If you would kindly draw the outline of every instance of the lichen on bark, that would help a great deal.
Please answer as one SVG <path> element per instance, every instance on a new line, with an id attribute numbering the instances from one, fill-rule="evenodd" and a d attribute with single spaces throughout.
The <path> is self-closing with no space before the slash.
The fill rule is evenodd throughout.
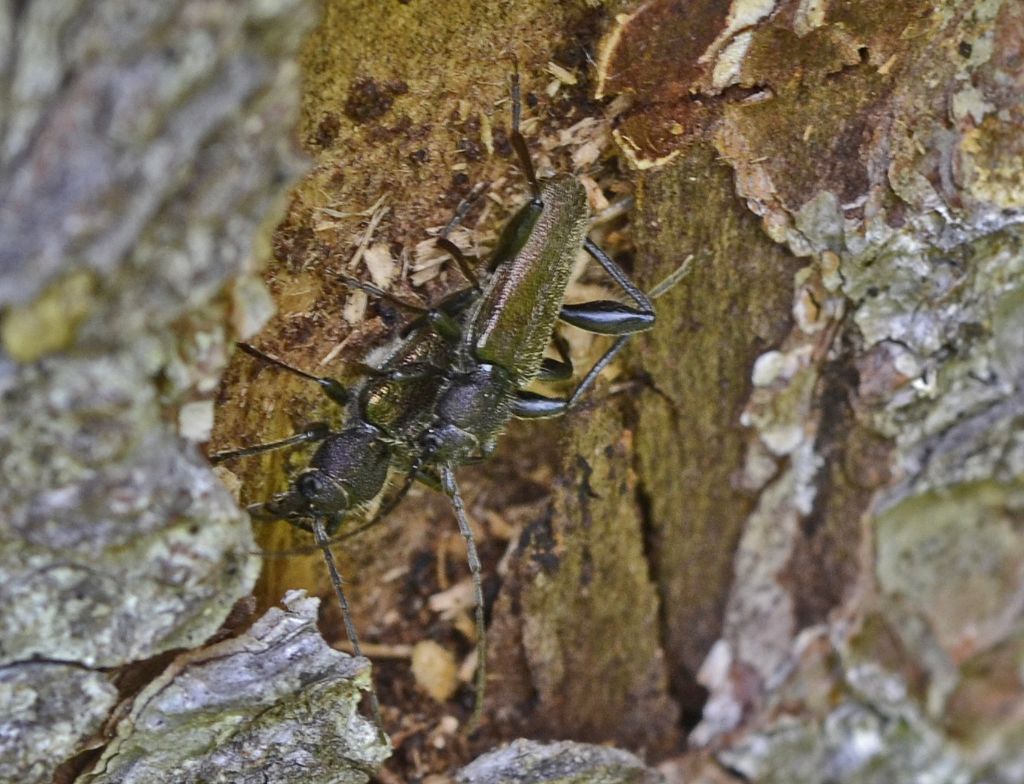
<path id="1" fill-rule="evenodd" d="M 750 508 L 726 507 L 725 530 L 739 533 L 725 581 L 693 585 L 675 604 L 714 607 L 704 616 L 712 631 L 697 647 L 698 679 L 711 692 L 690 742 L 730 741 L 719 757 L 731 768 L 759 781 L 902 780 L 922 775 L 952 781 L 983 774 L 1012 780 L 1017 719 L 989 721 L 991 746 L 963 745 L 944 730 L 949 694 L 960 686 L 969 659 L 1015 643 L 1022 618 L 1013 598 L 1020 592 L 1018 511 L 1021 377 L 1006 348 L 1016 344 L 1022 205 L 1010 171 L 1019 176 L 1020 84 L 1021 11 L 1013 3 L 766 4 L 755 25 L 737 34 L 733 28 L 741 9 L 703 6 L 681 15 L 681 3 L 648 2 L 618 21 L 612 48 L 602 59 L 605 93 L 628 92 L 637 98 L 616 132 L 646 181 L 684 182 L 687 165 L 708 141 L 733 173 L 737 195 L 761 221 L 762 235 L 800 257 L 787 271 L 790 295 L 775 317 L 788 330 L 750 356 L 739 414 L 714 426 L 739 439 L 729 495 L 750 494 Z M 664 66 L 676 39 L 657 33 L 659 18 L 670 31 L 696 23 L 680 65 Z M 662 230 L 638 247 L 661 250 L 689 240 L 693 222 L 686 216 L 668 237 Z M 718 398 L 708 394 L 683 411 L 681 428 L 698 427 Z M 721 355 L 733 350 L 724 319 L 700 325 Z M 682 214 L 683 203 L 655 200 L 648 209 L 653 227 Z M 702 514 L 686 510 L 680 541 L 700 541 Z M 678 584 L 693 560 L 667 562 L 660 573 Z M 709 491 L 684 473 L 678 495 L 701 498 Z M 672 76 L 653 81 L 644 68 L 663 65 Z M 675 687 L 691 682 L 691 671 L 676 670 Z M 744 261 L 712 255 L 711 268 Z M 676 660 L 688 649 L 676 641 L 667 656 Z M 834 694 L 831 706 L 815 694 Z"/>
<path id="2" fill-rule="evenodd" d="M 41 709 L 12 711 L 14 776 L 39 781 L 101 725 L 116 695 L 96 669 L 202 640 L 250 584 L 255 566 L 243 517 L 189 442 L 203 440 L 231 338 L 252 336 L 269 314 L 268 289 L 279 311 L 256 339 L 262 348 L 312 372 L 335 375 L 396 329 L 393 314 L 346 292 L 332 272 L 358 272 L 406 296 L 432 300 L 458 284 L 429 239 L 475 182 L 492 183 L 458 241 L 482 249 L 525 194 L 507 143 L 507 76 L 516 53 L 527 99 L 527 133 L 543 174 L 575 167 L 596 205 L 636 197 L 631 219 L 596 230 L 645 288 L 690 259 L 692 273 L 657 303 L 659 320 L 565 423 L 512 428 L 492 462 L 459 472 L 488 568 L 493 660 L 490 723 L 475 747 L 457 736 L 467 705 L 429 702 L 400 663 L 376 661 L 387 720 L 399 729 L 397 770 L 421 775 L 450 769 L 490 743 L 520 734 L 616 742 L 663 756 L 670 780 L 1015 782 L 1021 765 L 1022 419 L 1022 9 L 1010 0 L 927 2 L 498 2 L 330 2 L 302 51 L 301 142 L 316 162 L 291 197 L 263 282 L 255 274 L 273 224 L 274 195 L 298 167 L 286 142 L 299 71 L 288 63 L 312 14 L 304 3 L 258 3 L 235 10 L 187 1 L 129 14 L 127 1 L 90 5 L 40 2 L 0 10 L 15 45 L 4 65 L 0 275 L 0 388 L 4 583 L 2 696 Z M 471 673 L 472 634 L 445 501 L 417 494 L 379 530 L 340 553 L 361 630 L 396 657 L 426 635 Z M 281 437 L 307 421 L 340 417 L 305 384 L 238 359 L 217 399 L 217 446 Z M 305 456 L 267 455 L 221 473 L 248 501 L 266 500 Z M 358 763 L 324 756 L 287 707 L 293 733 L 280 750 L 358 780 L 384 752 L 371 748 Z M 310 558 L 275 561 L 258 590 L 264 605 L 276 603 L 286 587 L 326 588 Z M 40 737 L 36 720 L 72 700 L 84 706 L 70 730 Z M 108 769 L 147 757 L 126 723 Z M 499 751 L 482 763 L 541 780 L 545 773 Z M 160 684 L 175 688 L 203 652 L 187 654 Z M 210 779 L 221 764 L 189 749 L 186 763 Z M 349 684 L 322 704 L 338 700 L 361 733 Z M 260 537 L 269 550 L 298 543 L 279 527 Z M 593 299 L 599 279 L 584 277 L 571 291 Z M 598 349 L 574 339 L 579 367 Z M 340 637 L 335 609 L 325 609 L 325 631 Z M 566 748 L 587 770 L 594 749 Z M 300 639 L 316 642 L 307 605 Z M 70 666 L 60 695 L 49 677 Z M 317 647 L 329 671 L 343 661 Z M 149 47 L 151 30 L 170 43 Z M 32 655 L 73 662 L 25 662 Z"/>
<path id="3" fill-rule="evenodd" d="M 284 597 L 285 610 L 273 608 L 246 633 L 176 658 L 157 679 L 138 694 L 103 754 L 88 773 L 78 779 L 83 784 L 141 784 L 164 781 L 171 774 L 177 782 L 335 782 L 339 784 L 364 784 L 389 753 L 387 742 L 371 719 L 360 715 L 360 701 L 369 684 L 369 664 L 327 647 L 316 627 L 317 601 L 295 592 Z"/>
<path id="4" fill-rule="evenodd" d="M 109 0 L 98 3 L 52 2 L 6 5 L 0 10 L 0 28 L 5 39 L 0 94 L 0 225 L 5 239 L 0 254 L 0 554 L 0 616 L 4 779 L 25 782 L 72 779 L 117 727 L 116 703 L 132 696 L 117 669 L 178 649 L 199 646 L 218 630 L 237 599 L 249 593 L 259 567 L 247 519 L 196 448 L 209 435 L 215 389 L 229 348 L 229 319 L 249 330 L 265 306 L 246 282 L 260 265 L 260 229 L 279 206 L 283 187 L 302 167 L 287 137 L 294 122 L 297 70 L 290 59 L 314 16 L 308 3 L 286 1 L 232 7 L 189 2 L 154 4 Z M 175 777 L 172 767 L 153 775 L 162 781 Z M 233 297 L 223 290 L 238 278 Z"/>

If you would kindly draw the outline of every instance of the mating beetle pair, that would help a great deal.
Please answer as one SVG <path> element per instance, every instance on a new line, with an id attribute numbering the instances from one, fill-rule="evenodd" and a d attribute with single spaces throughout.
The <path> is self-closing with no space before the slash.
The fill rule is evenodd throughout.
<path id="1" fill-rule="evenodd" d="M 475 724 L 483 706 L 486 676 L 484 612 L 479 559 L 454 472 L 457 466 L 488 457 L 510 419 L 558 416 L 573 407 L 632 334 L 653 327 L 655 316 L 651 301 L 598 246 L 586 237 L 589 213 L 584 187 L 574 177 L 563 175 L 539 183 L 520 129 L 520 99 L 517 73 L 512 82 L 512 143 L 530 187 L 531 197 L 504 229 L 482 277 L 478 278 L 459 249 L 447 239 L 447 232 L 462 215 L 461 209 L 437 243 L 451 254 L 472 286 L 428 309 L 410 305 L 370 285 L 345 278 L 346 283 L 418 314 L 402 342 L 378 364 L 363 366 L 365 381 L 348 390 L 334 380 L 309 374 L 242 344 L 242 350 L 275 366 L 316 382 L 333 401 L 348 408 L 347 424 L 337 432 L 320 423 L 281 441 L 214 454 L 210 460 L 217 462 L 304 442 L 321 441 L 309 464 L 287 491 L 249 509 L 255 517 L 283 519 L 312 532 L 326 559 L 354 652 L 361 654 L 339 574 L 330 551 L 330 538 L 347 515 L 382 494 L 391 468 L 403 470 L 406 478 L 396 495 L 380 509 L 371 522 L 390 512 L 416 480 L 443 491 L 450 499 L 466 544 L 475 593 L 478 648 Z M 534 379 L 566 380 L 574 373 L 565 342 L 554 333 L 559 320 L 591 332 L 617 337 L 568 398 L 551 398 L 524 390 Z M 608 300 L 568 305 L 562 304 L 575 258 L 581 246 L 635 302 L 635 307 Z M 542 356 L 552 340 L 561 359 L 555 360 Z"/>

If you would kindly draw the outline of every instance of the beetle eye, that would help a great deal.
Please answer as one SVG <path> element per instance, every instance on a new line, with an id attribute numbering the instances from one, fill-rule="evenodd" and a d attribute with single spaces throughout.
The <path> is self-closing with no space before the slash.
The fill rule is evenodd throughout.
<path id="1" fill-rule="evenodd" d="M 296 486 L 299 493 L 307 499 L 313 499 L 320 495 L 323 489 L 323 482 L 315 473 L 311 472 L 302 475 L 297 479 Z"/>

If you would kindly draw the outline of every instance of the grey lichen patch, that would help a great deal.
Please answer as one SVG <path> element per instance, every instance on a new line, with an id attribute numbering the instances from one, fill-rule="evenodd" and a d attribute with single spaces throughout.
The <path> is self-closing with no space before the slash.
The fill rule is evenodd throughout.
<path id="1" fill-rule="evenodd" d="M 0 11 L 0 34 L 5 41 L 0 91 L 0 164 L 5 172 L 0 204 L 0 302 L 4 306 L 0 335 L 0 661 L 16 672 L 32 657 L 64 661 L 78 674 L 87 666 L 117 667 L 175 648 L 199 645 L 219 628 L 234 603 L 251 590 L 258 566 L 248 522 L 188 437 L 202 439 L 229 338 L 215 303 L 226 282 L 259 266 L 255 239 L 301 165 L 288 137 L 296 113 L 298 71 L 292 58 L 315 13 L 306 0 L 274 0 L 235 7 L 201 0 L 152 6 L 121 0 L 92 3 L 47 3 Z M 111 704 L 104 686 L 84 695 L 78 681 L 55 668 L 46 703 L 90 724 L 71 731 L 48 710 L 22 711 L 25 691 L 0 693 L 0 715 L 14 717 L 3 739 L 19 749 L 18 765 L 48 770 L 75 753 L 74 744 L 93 731 Z"/>
<path id="2" fill-rule="evenodd" d="M 911 493 L 951 484 L 992 478 L 1005 482 L 1024 471 L 1024 445 L 1019 433 L 1024 407 L 1019 391 L 1024 381 L 1024 371 L 1017 351 L 1022 317 L 1020 274 L 1024 273 L 1024 232 L 1016 226 L 947 251 L 934 248 L 884 254 L 868 267 L 851 267 L 847 279 L 851 292 L 886 292 L 883 296 L 867 297 L 855 316 L 862 333 L 872 342 L 890 341 L 901 348 L 896 367 L 908 380 L 893 391 L 874 418 L 879 430 L 897 437 L 903 479 L 887 493 L 883 506 L 895 503 Z M 874 383 L 875 375 L 887 372 L 882 365 L 860 379 L 864 386 Z"/>
<path id="3" fill-rule="evenodd" d="M 821 720 L 808 720 L 782 715 L 767 728 L 750 734 L 718 755 L 721 761 L 750 780 L 765 784 L 790 784 L 794 782 L 843 782 L 847 784 L 888 784 L 892 782 L 927 781 L 939 784 L 966 784 L 970 779 L 970 769 L 934 728 L 898 711 L 880 711 L 877 707 L 846 699 Z"/>
<path id="4" fill-rule="evenodd" d="M 756 428 L 761 439 L 767 448 L 776 455 L 791 455 L 814 434 L 809 422 L 815 401 L 814 390 L 818 382 L 819 368 L 810 363 L 812 345 L 797 347 L 785 355 L 774 351 L 761 355 L 754 369 L 755 374 L 777 359 L 787 364 L 792 364 L 792 374 L 787 378 L 776 378 L 769 389 L 764 386 L 754 391 L 741 420 L 743 424 Z"/>
<path id="5" fill-rule="evenodd" d="M 281 63 L 295 50 L 313 15 L 305 0 L 281 0 L 210 12 L 204 2 L 188 2 L 143 12 L 124 0 L 107 0 L 99 6 L 91 3 L 34 6 L 12 20 L 13 36 L 0 105 L 0 160 L 10 167 L 0 202 L 0 232 L 6 239 L 0 251 L 0 303 L 25 303 L 70 266 L 94 272 L 99 279 L 129 270 L 128 259 L 144 235 L 153 235 L 159 223 L 169 228 L 174 213 L 203 217 L 163 236 L 164 250 L 187 258 L 192 272 L 223 280 L 229 268 L 239 265 L 251 243 L 251 220 L 259 220 L 281 186 L 273 178 L 287 179 L 297 166 L 282 140 L 293 115 L 297 69 Z M 173 271 L 150 268 L 148 292 L 156 298 L 152 282 Z M 236 235 L 235 254 L 223 255 L 230 235 Z M 166 36 L 166 46 L 154 45 L 153 35 Z"/>
<path id="6" fill-rule="evenodd" d="M 249 591 L 258 569 L 250 530 L 230 496 L 196 454 L 161 424 L 144 362 L 123 356 L 74 361 L 65 359 L 24 367 L 0 393 L 0 460 L 7 480 L 0 489 L 0 506 L 8 511 L 0 520 L 4 535 L 1 546 L 0 660 L 13 661 L 34 656 L 112 667 L 174 647 L 198 644 L 218 627 L 235 600 Z"/>
<path id="7" fill-rule="evenodd" d="M 807 447 L 792 454 L 793 467 L 787 470 L 760 494 L 758 507 L 749 517 L 735 556 L 736 570 L 744 576 L 734 587 L 725 610 L 723 637 L 735 645 L 734 656 L 766 684 L 776 682 L 780 674 L 788 665 L 791 644 L 796 625 L 791 587 L 784 580 L 786 564 L 791 557 L 799 531 L 800 514 L 808 512 L 800 497 L 806 495 L 811 477 L 802 474 L 815 471 L 818 467 L 814 458 L 801 453 L 810 451 Z"/>
<path id="8" fill-rule="evenodd" d="M 67 664 L 38 662 L 17 664 L 0 668 L 0 703 L 4 708 L 0 715 L 0 780 L 22 784 L 33 784 L 52 781 L 54 771 L 60 762 L 74 753 L 84 740 L 98 733 L 117 699 L 117 692 L 107 675 Z"/>
<path id="9" fill-rule="evenodd" d="M 838 629 L 807 629 L 800 637 L 793 669 L 774 686 L 757 723 L 738 733 L 714 756 L 745 780 L 782 784 L 790 782 L 843 782 L 847 784 L 885 784 L 898 781 L 932 781 L 954 784 L 972 782 L 972 765 L 979 764 L 951 743 L 941 724 L 917 701 L 906 671 L 898 673 L 896 650 L 874 623 L 857 647 L 870 639 L 870 654 L 854 648 Z"/>
<path id="10" fill-rule="evenodd" d="M 1017 627 L 1024 608 L 1024 578 L 1020 566 L 1024 561 L 1024 487 L 990 482 L 976 482 L 918 495 L 888 510 L 875 522 L 878 555 L 877 570 L 880 589 L 900 606 L 900 613 L 916 613 L 926 618 L 938 643 L 952 661 L 961 661 L 1006 639 Z"/>
<path id="11" fill-rule="evenodd" d="M 664 778 L 654 770 L 645 766 L 642 761 L 630 753 L 612 748 L 565 741 L 547 744 L 523 740 L 518 740 L 507 746 L 485 754 L 458 772 L 455 779 L 460 784 L 663 784 Z"/>
<path id="12" fill-rule="evenodd" d="M 1010 236 L 1024 206 L 1013 198 L 1012 173 L 1020 169 L 1018 145 L 997 140 L 1020 138 L 1017 99 L 1004 87 L 1014 71 L 1007 54 L 1016 46 L 1006 26 L 1018 14 L 1011 3 L 979 3 L 970 16 L 953 18 L 945 10 L 931 17 L 909 15 L 888 32 L 852 6 L 842 12 L 847 36 L 860 37 L 866 62 L 878 68 L 855 68 L 827 90 L 786 91 L 771 101 L 729 108 L 717 144 L 737 169 L 737 186 L 752 208 L 763 216 L 766 232 L 801 254 L 837 253 L 845 294 L 853 300 L 852 315 L 868 347 L 882 341 L 896 341 L 916 354 L 920 375 L 913 386 L 934 405 L 947 406 L 945 391 L 934 379 L 959 360 L 946 349 L 986 323 L 992 308 L 977 298 L 998 295 L 1005 285 L 988 271 L 1015 266 L 1013 249 L 994 260 L 991 236 L 1003 229 Z M 938 124 L 904 120 L 903 114 L 937 102 L 936 85 L 971 96 L 983 112 L 953 110 L 957 124 L 953 132 Z M 832 116 L 836 128 L 823 135 L 820 121 L 806 121 L 774 104 L 798 99 L 812 114 Z M 907 25 L 903 36 L 918 43 L 906 51 L 893 50 L 892 31 Z M 950 411 L 977 410 L 978 406 L 957 394 L 947 398 Z M 960 49 L 959 57 L 934 58 L 935 46 Z M 983 362 L 985 352 L 973 351 L 975 362 Z M 840 105 L 832 105 L 838 95 L 848 98 Z M 788 133 L 787 149 L 778 147 Z"/>
<path id="13" fill-rule="evenodd" d="M 861 366 L 860 388 L 872 398 L 871 426 L 898 443 L 893 460 L 904 480 L 886 492 L 882 506 L 929 487 L 996 476 L 1002 480 L 1020 471 L 1018 372 L 993 356 L 1004 332 L 994 315 L 1019 286 L 1021 260 L 1019 223 L 1024 217 L 1024 204 L 1015 199 L 1011 173 L 1020 170 L 1018 145 L 1019 131 L 1018 99 L 1005 87 L 1015 70 L 1007 53 L 1015 50 L 1012 21 L 1020 16 L 1011 3 L 980 3 L 967 18 L 939 14 L 910 23 L 908 40 L 959 50 L 958 58 L 936 59 L 928 46 L 915 46 L 888 64 L 878 61 L 879 51 L 892 46 L 891 35 L 854 10 L 843 11 L 848 34 L 865 36 L 867 58 L 886 79 L 899 72 L 903 78 L 880 91 L 874 74 L 851 72 L 842 80 L 852 99 L 831 113 L 844 131 L 831 134 L 837 140 L 879 114 L 884 100 L 894 118 L 861 135 L 858 148 L 843 164 L 857 170 L 857 176 L 835 180 L 835 155 L 854 151 L 848 146 L 810 159 L 830 162 L 810 165 L 809 180 L 797 172 L 795 148 L 779 157 L 770 122 L 750 122 L 750 112 L 785 125 L 787 133 L 801 136 L 804 152 L 815 149 L 820 129 L 812 123 L 802 126 L 771 101 L 752 107 L 738 105 L 728 111 L 717 144 L 737 169 L 739 191 L 763 218 L 767 233 L 800 254 L 833 255 L 841 261 L 837 271 L 857 332 L 857 350 L 887 345 Z M 972 97 L 977 111 L 954 112 L 956 129 L 902 120 L 903 114 L 936 101 L 936 84 Z M 834 90 L 813 93 L 810 102 L 835 100 Z M 840 192 L 859 181 L 858 190 Z"/>
<path id="14" fill-rule="evenodd" d="M 254 782 L 363 784 L 390 753 L 389 745 L 372 721 L 359 714 L 359 702 L 370 680 L 368 663 L 328 648 L 316 628 L 318 601 L 295 591 L 284 599 L 288 609 L 270 609 L 246 634 L 176 658 L 165 672 L 136 697 L 118 727 L 118 733 L 91 771 L 78 779 L 79 784 L 144 784 L 173 781 L 185 784 L 215 782 L 238 784 Z"/>

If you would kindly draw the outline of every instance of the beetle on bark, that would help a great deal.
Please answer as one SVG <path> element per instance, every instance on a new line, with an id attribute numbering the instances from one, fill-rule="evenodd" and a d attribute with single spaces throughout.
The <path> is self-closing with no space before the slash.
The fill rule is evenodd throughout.
<path id="1" fill-rule="evenodd" d="M 242 344 L 242 350 L 275 366 L 316 382 L 332 400 L 349 408 L 345 427 L 336 433 L 320 423 L 281 441 L 215 454 L 210 459 L 217 462 L 309 441 L 322 442 L 308 465 L 285 492 L 249 508 L 255 517 L 282 519 L 312 532 L 326 559 L 354 652 L 360 649 L 338 571 L 330 552 L 331 537 L 346 516 L 383 493 L 391 468 L 406 474 L 400 489 L 370 522 L 389 513 L 416 480 L 443 492 L 451 501 L 465 545 L 474 588 L 478 654 L 475 707 L 471 727 L 480 720 L 486 685 L 486 636 L 480 562 L 454 471 L 458 466 L 487 458 L 510 419 L 552 417 L 569 412 L 634 333 L 652 328 L 656 317 L 650 297 L 633 284 L 619 266 L 586 236 L 590 215 L 585 190 L 575 176 L 561 175 L 538 182 L 520 125 L 520 92 L 517 72 L 512 80 L 512 143 L 530 188 L 531 198 L 506 225 L 482 275 L 478 279 L 469 261 L 446 235 L 465 211 L 460 209 L 437 243 L 453 256 L 471 285 L 430 310 L 406 303 L 369 284 L 345 278 L 346 283 L 418 314 L 403 341 L 376 366 L 363 366 L 367 379 L 350 391 L 334 380 L 309 374 Z M 567 380 L 574 374 L 566 343 L 555 331 L 558 321 L 616 339 L 567 398 L 547 397 L 524 389 L 534 380 Z M 633 306 L 607 300 L 563 305 L 573 265 L 581 246 L 634 302 Z M 552 340 L 560 359 L 545 358 L 543 353 Z"/>

